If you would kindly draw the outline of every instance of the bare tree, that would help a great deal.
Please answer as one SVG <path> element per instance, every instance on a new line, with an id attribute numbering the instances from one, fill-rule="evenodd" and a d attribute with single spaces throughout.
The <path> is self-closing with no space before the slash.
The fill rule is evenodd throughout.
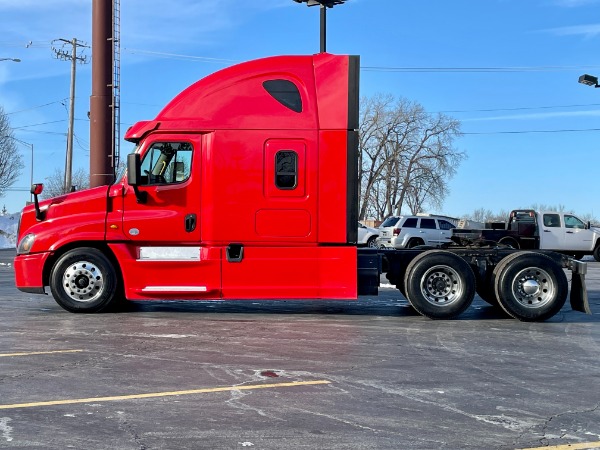
<path id="1" fill-rule="evenodd" d="M 22 159 L 22 155 L 18 151 L 15 139 L 13 138 L 12 131 L 8 118 L 3 109 L 0 105 L 0 197 L 4 196 L 7 189 L 11 187 L 17 180 L 24 166 Z"/>
<path id="2" fill-rule="evenodd" d="M 359 218 L 364 219 L 368 213 L 380 219 L 394 213 L 399 214 L 404 207 L 408 207 L 412 213 L 422 212 L 426 205 L 435 207 L 441 205 L 448 192 L 448 182 L 456 172 L 456 168 L 465 157 L 465 153 L 454 148 L 454 141 L 460 134 L 460 122 L 442 114 L 434 115 L 428 114 L 421 105 L 402 98 L 396 99 L 390 95 L 379 95 L 362 100 L 359 147 L 361 159 L 359 167 L 359 175 L 361 183 Z"/>
<path id="3" fill-rule="evenodd" d="M 66 194 L 64 183 L 64 171 L 56 168 L 53 174 L 45 178 L 44 189 L 42 194 L 43 198 L 51 198 Z M 72 173 L 72 185 L 78 190 L 89 188 L 89 181 L 90 177 L 88 172 L 81 168 Z"/>

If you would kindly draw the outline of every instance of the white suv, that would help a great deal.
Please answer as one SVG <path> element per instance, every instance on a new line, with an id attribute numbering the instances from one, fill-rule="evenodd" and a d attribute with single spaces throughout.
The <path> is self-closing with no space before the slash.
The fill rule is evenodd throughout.
<path id="1" fill-rule="evenodd" d="M 366 246 L 370 248 L 378 248 L 376 240 L 379 235 L 379 231 L 378 229 L 366 226 L 359 222 L 358 223 L 358 246 Z"/>
<path id="2" fill-rule="evenodd" d="M 452 229 L 456 227 L 450 222 L 441 218 L 422 216 L 390 216 L 379 226 L 380 234 L 376 244 L 381 248 L 411 248 L 420 245 L 425 245 L 439 247 L 446 243 L 451 243 Z"/>

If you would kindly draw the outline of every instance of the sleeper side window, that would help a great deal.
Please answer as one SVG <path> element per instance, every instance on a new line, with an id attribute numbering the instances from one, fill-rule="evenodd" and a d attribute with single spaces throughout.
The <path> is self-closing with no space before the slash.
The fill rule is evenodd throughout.
<path id="1" fill-rule="evenodd" d="M 141 163 L 141 185 L 172 184 L 180 183 L 185 181 L 190 177 L 192 157 L 192 147 L 190 143 L 186 142 L 154 142 L 146 152 Z"/>
<path id="2" fill-rule="evenodd" d="M 298 113 L 302 112 L 302 102 L 300 93 L 297 86 L 291 81 L 280 79 L 273 80 L 268 80 L 263 82 L 263 86 L 268 93 L 280 103 L 293 111 Z"/>

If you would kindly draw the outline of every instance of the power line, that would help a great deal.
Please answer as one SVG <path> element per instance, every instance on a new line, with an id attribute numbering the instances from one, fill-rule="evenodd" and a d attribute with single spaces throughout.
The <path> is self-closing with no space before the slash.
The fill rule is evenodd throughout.
<path id="1" fill-rule="evenodd" d="M 27 125 L 16 127 L 11 128 L 14 130 L 15 130 L 33 127 L 37 126 L 50 124 L 57 123 L 65 122 L 67 120 L 65 119 L 60 119 L 62 120 L 58 120 L 40 123 Z"/>
<path id="2" fill-rule="evenodd" d="M 556 133 L 579 132 L 595 132 L 600 131 L 600 128 L 590 128 L 588 129 L 572 129 L 550 130 L 534 130 L 512 131 L 507 131 L 485 132 L 463 132 L 460 134 L 467 135 L 483 135 L 506 134 L 522 134 L 545 133 Z"/>
<path id="3" fill-rule="evenodd" d="M 361 66 L 361 70 L 365 71 L 384 72 L 437 72 L 466 73 L 479 73 L 483 72 L 496 73 L 529 72 L 548 72 L 571 71 L 578 71 L 590 69 L 598 70 L 600 66 L 593 66 L 542 66 L 520 67 L 396 67 L 374 66 Z"/>
<path id="4" fill-rule="evenodd" d="M 44 107 L 58 103 L 62 103 L 69 98 L 63 98 L 63 99 L 44 104 L 16 111 L 5 113 L 7 115 L 17 114 L 19 113 L 28 111 L 41 108 Z"/>
<path id="5" fill-rule="evenodd" d="M 599 65 L 586 65 L 584 66 L 514 66 L 482 67 L 401 67 L 379 66 L 361 66 L 360 69 L 364 71 L 395 72 L 455 72 L 459 73 L 466 72 L 473 72 L 477 73 L 484 72 L 496 73 L 515 72 L 547 72 L 570 71 L 578 71 L 588 69 L 600 69 Z M 202 62 L 223 63 L 239 63 L 241 60 L 218 58 L 161 52 L 152 51 L 140 49 L 126 48 L 123 50 L 132 54 L 142 54 L 164 58 L 187 60 L 194 60 Z"/>
<path id="6" fill-rule="evenodd" d="M 228 59 L 207 57 L 199 56 L 187 55 L 153 51 L 138 49 L 124 48 L 123 51 L 132 54 L 141 54 L 154 56 L 162 58 L 174 59 L 187 60 L 193 60 L 202 62 L 219 63 L 237 63 L 241 60 L 236 60 Z"/>
<path id="7" fill-rule="evenodd" d="M 488 109 L 460 110 L 456 110 L 436 111 L 438 113 L 460 113 L 483 112 L 488 112 L 511 111 L 532 110 L 543 109 L 566 108 L 583 107 L 600 106 L 600 104 L 593 103 L 591 104 L 586 104 L 564 105 L 547 106 L 525 107 L 506 108 Z"/>

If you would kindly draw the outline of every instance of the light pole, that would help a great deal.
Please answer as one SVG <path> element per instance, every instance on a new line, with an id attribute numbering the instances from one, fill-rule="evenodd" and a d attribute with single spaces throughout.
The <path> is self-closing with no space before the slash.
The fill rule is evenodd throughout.
<path id="1" fill-rule="evenodd" d="M 599 88 L 600 86 L 598 83 L 598 77 L 586 74 L 580 76 L 578 82 L 585 85 L 597 88 Z"/>
<path id="2" fill-rule="evenodd" d="M 0 61 L 6 61 L 21 62 L 21 60 L 17 58 L 0 58 Z"/>
<path id="3" fill-rule="evenodd" d="M 34 156 L 34 145 L 9 135 L 3 137 L 8 138 L 10 138 L 17 142 L 18 142 L 31 148 L 31 159 L 30 178 L 30 188 L 33 184 L 33 178 Z M 30 194 L 30 201 L 33 201 L 33 194 Z"/>
<path id="4" fill-rule="evenodd" d="M 337 5 L 340 5 L 346 2 L 348 0 L 292 0 L 298 3 L 305 3 L 309 6 L 320 6 L 320 52 L 322 53 L 326 52 L 326 8 L 332 8 Z"/>

